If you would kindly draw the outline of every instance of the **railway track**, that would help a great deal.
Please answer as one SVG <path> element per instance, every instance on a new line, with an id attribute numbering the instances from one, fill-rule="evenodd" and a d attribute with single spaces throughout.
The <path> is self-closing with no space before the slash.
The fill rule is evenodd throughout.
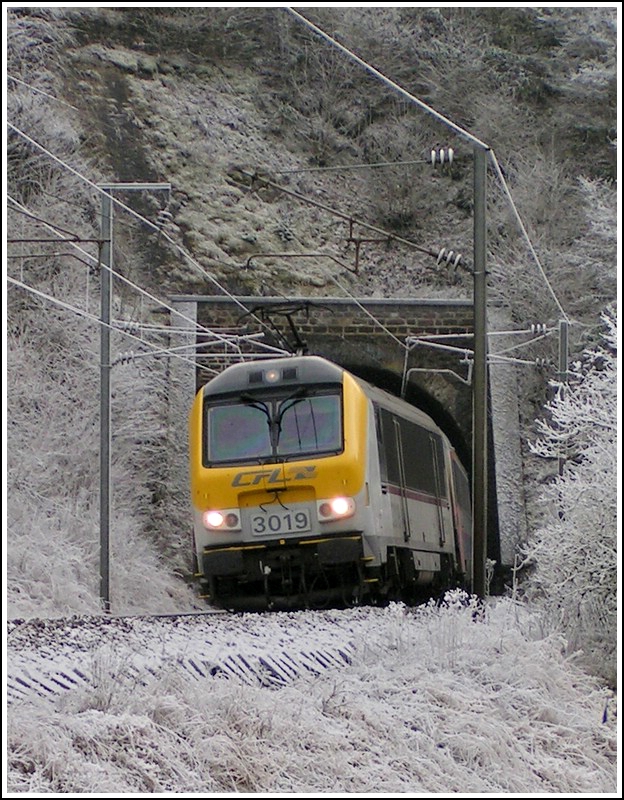
<path id="1" fill-rule="evenodd" d="M 116 686 L 146 685 L 173 671 L 186 679 L 199 681 L 223 679 L 276 688 L 305 675 L 320 674 L 328 669 L 343 667 L 350 663 L 370 609 L 351 609 L 346 611 L 274 612 L 263 614 L 234 614 L 218 611 L 150 616 L 91 616 L 41 620 L 13 620 L 8 622 L 7 653 L 7 703 L 38 699 L 53 701 L 71 692 L 115 691 Z"/>

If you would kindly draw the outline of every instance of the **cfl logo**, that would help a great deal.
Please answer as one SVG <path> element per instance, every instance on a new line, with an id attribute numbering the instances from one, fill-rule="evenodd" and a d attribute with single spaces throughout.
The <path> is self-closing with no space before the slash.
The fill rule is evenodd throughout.
<path id="1" fill-rule="evenodd" d="M 311 480 L 317 477 L 317 468 L 314 464 L 313 466 L 297 467 L 291 467 L 287 469 L 276 468 L 258 471 L 246 471 L 237 473 L 232 482 L 232 487 L 236 487 L 257 486 L 261 484 L 267 484 L 272 485 L 295 481 L 300 481 Z"/>

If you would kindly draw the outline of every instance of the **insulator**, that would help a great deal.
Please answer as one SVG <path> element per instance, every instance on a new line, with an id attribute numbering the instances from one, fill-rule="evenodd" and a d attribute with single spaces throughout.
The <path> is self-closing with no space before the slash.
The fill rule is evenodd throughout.
<path id="1" fill-rule="evenodd" d="M 531 323 L 531 333 L 534 335 L 539 335 L 547 333 L 547 325 L 544 323 Z"/>
<path id="2" fill-rule="evenodd" d="M 125 332 L 134 333 L 140 333 L 140 325 L 137 321 L 133 321 L 123 320 L 115 323 L 115 327 Z"/>
<path id="3" fill-rule="evenodd" d="M 433 167 L 439 162 L 442 166 L 447 160 L 450 166 L 452 163 L 454 155 L 454 150 L 451 148 L 446 149 L 444 148 L 439 148 L 436 152 L 435 148 L 431 150 L 431 163 Z"/>
<path id="4" fill-rule="evenodd" d="M 548 359 L 544 358 L 536 358 L 535 361 L 536 367 L 541 369 L 546 367 L 550 364 L 549 363 Z"/>
<path id="5" fill-rule="evenodd" d="M 165 209 L 161 209 L 158 213 L 156 223 L 156 225 L 162 228 L 169 222 L 172 220 L 173 216 L 170 212 Z"/>
<path id="6" fill-rule="evenodd" d="M 441 248 L 437 256 L 436 263 L 439 264 L 444 260 L 450 266 L 456 270 L 463 261 L 463 255 L 460 253 L 453 250 L 448 250 L 445 248 Z"/>

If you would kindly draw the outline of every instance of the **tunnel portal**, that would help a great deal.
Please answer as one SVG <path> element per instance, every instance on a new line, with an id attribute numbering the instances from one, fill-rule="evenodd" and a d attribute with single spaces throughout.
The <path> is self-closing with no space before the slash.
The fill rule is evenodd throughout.
<path id="1" fill-rule="evenodd" d="M 262 342 L 273 347 L 321 356 L 338 364 L 364 380 L 405 399 L 431 416 L 448 437 L 470 475 L 472 458 L 472 391 L 470 383 L 470 359 L 473 329 L 473 305 L 470 299 L 381 299 L 246 297 L 202 296 L 175 296 L 170 299 L 174 310 L 171 316 L 171 346 L 199 342 L 209 337 L 196 331 L 200 326 L 227 336 L 261 337 Z M 519 448 L 519 442 L 510 441 L 508 433 L 518 421 L 510 418 L 508 403 L 502 416 L 498 413 L 489 397 L 488 474 L 488 557 L 500 564 L 513 563 L 513 555 L 523 533 L 518 519 L 524 515 L 513 487 L 518 486 L 522 476 L 503 474 L 497 466 L 497 444 Z M 212 374 L 207 368 L 220 370 L 240 357 L 252 344 L 245 344 L 237 354 L 231 347 L 210 348 L 210 358 L 197 356 L 195 371 L 181 365 L 171 366 L 179 373 L 175 385 L 180 396 L 178 401 L 172 400 L 172 409 L 190 405 L 189 401 L 199 386 L 207 382 Z M 496 484 L 512 488 L 501 494 Z M 186 430 L 182 433 L 177 442 L 186 441 Z M 505 457 L 503 468 L 507 470 L 510 459 Z"/>

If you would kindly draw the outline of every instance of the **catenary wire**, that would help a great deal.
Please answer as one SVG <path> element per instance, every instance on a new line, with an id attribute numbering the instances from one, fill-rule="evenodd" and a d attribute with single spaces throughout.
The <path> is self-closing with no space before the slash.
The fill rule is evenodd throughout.
<path id="1" fill-rule="evenodd" d="M 172 313 L 191 323 L 197 331 L 214 336 L 215 338 L 220 339 L 221 335 L 198 323 L 167 304 L 115 270 L 111 267 L 107 267 L 113 275 L 132 288 Z M 278 355 L 287 354 L 282 348 L 276 348 L 263 342 L 255 342 L 257 345 Z M 7 198 L 15 205 L 17 210 L 20 210 L 27 215 L 39 219 L 33 215 L 21 204 L 15 199 L 7 194 Z M 95 266 L 99 261 L 75 242 L 68 242 L 84 255 L 92 260 Z M 44 220 L 38 220 L 47 226 L 53 228 L 53 225 Z M 171 330 L 177 333 L 177 328 Z M 224 339 L 224 343 L 228 343 L 227 339 Z"/>
<path id="2" fill-rule="evenodd" d="M 243 175 L 252 181 L 258 181 L 274 188 L 296 199 L 323 210 L 337 217 L 384 236 L 384 238 L 391 239 L 400 243 L 406 245 L 423 253 L 435 257 L 440 255 L 437 252 L 404 238 L 388 232 L 374 225 L 356 219 L 351 215 L 337 210 L 325 204 L 307 197 L 298 192 L 286 188 L 255 173 L 248 173 L 241 170 Z M 237 181 L 235 182 L 246 188 L 250 188 L 245 185 Z"/>
<path id="3" fill-rule="evenodd" d="M 78 111 L 79 109 L 71 104 L 32 85 L 22 80 L 11 75 L 7 74 L 6 77 L 11 80 L 28 88 L 34 92 L 41 94 L 45 96 L 74 110 Z"/>
<path id="4" fill-rule="evenodd" d="M 142 345 L 154 349 L 156 346 L 149 342 L 136 336 L 133 334 L 103 321 L 96 316 L 79 308 L 54 297 L 10 276 L 6 276 L 6 280 L 17 287 L 56 305 L 76 315 L 128 337 L 138 341 Z M 170 353 L 171 356 L 195 366 L 193 361 L 175 353 Z M 159 355 L 166 351 L 159 351 Z"/>
<path id="5" fill-rule="evenodd" d="M 334 47 L 338 49 L 355 61 L 366 70 L 387 85 L 453 130 L 458 135 L 470 143 L 488 151 L 489 146 L 467 131 L 400 86 L 339 42 L 298 12 L 292 8 L 286 7 L 287 11 Z"/>
<path id="6" fill-rule="evenodd" d="M 73 240 L 78 241 L 81 239 L 78 235 L 50 221 L 37 216 L 23 207 L 24 206 L 15 206 L 12 210 L 16 211 L 38 222 L 40 222 L 51 228 L 55 229 L 55 231 L 60 231 L 73 239 Z"/>
<path id="7" fill-rule="evenodd" d="M 149 299 L 155 302 L 170 312 L 175 314 L 185 321 L 191 323 L 197 331 L 205 333 L 213 333 L 210 329 L 206 328 L 181 312 L 168 305 L 164 302 L 130 280 L 109 266 L 108 268 L 112 275 L 118 278 L 132 288 L 136 290 Z M 69 242 L 73 247 L 83 254 L 86 258 L 91 259 L 91 263 L 95 266 L 99 263 L 97 258 L 81 247 L 75 242 Z M 7 199 L 23 210 L 24 206 L 11 196 L 7 194 Z M 49 226 L 44 221 L 44 225 Z"/>
<path id="8" fill-rule="evenodd" d="M 274 174 L 279 174 L 277 175 L 311 172 L 346 171 L 361 169 L 376 168 L 394 166 L 402 166 L 424 164 L 428 164 L 431 162 L 427 159 L 420 159 L 418 160 L 413 160 L 390 162 L 379 162 L 338 166 L 316 167 L 301 168 L 284 170 L 273 170 Z"/>
<path id="9" fill-rule="evenodd" d="M 342 284 L 335 275 L 331 274 L 329 276 L 333 281 L 345 294 L 349 298 L 353 301 L 356 306 L 372 319 L 374 323 L 378 326 L 402 348 L 405 349 L 406 345 L 397 337 L 379 320 L 370 312 L 365 307 L 355 296 L 351 294 L 347 287 Z"/>
<path id="10" fill-rule="evenodd" d="M 46 155 L 54 160 L 81 180 L 88 184 L 100 194 L 109 197 L 113 203 L 122 208 L 132 215 L 157 232 L 164 238 L 198 270 L 203 276 L 209 280 L 247 314 L 251 313 L 240 300 L 219 283 L 217 279 L 204 268 L 180 245 L 171 238 L 162 228 L 141 215 L 92 181 L 65 162 L 12 123 L 6 122 L 11 129 Z M 266 324 L 256 317 L 257 321 L 262 327 L 267 328 Z"/>
<path id="11" fill-rule="evenodd" d="M 510 193 L 495 156 L 488 146 L 423 102 L 403 89 L 322 31 L 292 9 L 287 9 L 334 46 L 340 49 L 390 86 L 404 95 L 472 143 L 482 147 L 487 150 L 507 196 L 539 270 L 556 304 L 565 319 L 569 322 L 569 318 L 557 298 L 536 254 Z M 206 277 L 248 314 L 248 309 L 228 291 L 184 249 L 159 227 L 99 187 L 11 123 L 7 123 L 13 130 L 50 157 L 101 193 L 106 194 L 118 205 L 162 235 L 168 241 Z M 262 320 L 258 320 L 262 326 L 266 326 Z"/>
<path id="12" fill-rule="evenodd" d="M 110 197 L 112 201 L 131 213 L 135 217 L 144 222 L 153 229 L 163 234 L 165 238 L 191 261 L 205 276 L 210 278 L 225 294 L 248 313 L 250 313 L 242 303 L 223 287 L 211 276 L 182 248 L 156 225 L 142 216 L 98 186 L 44 147 L 11 123 L 7 123 L 13 130 L 54 160 L 100 193 Z M 400 341 L 371 314 L 358 303 L 367 314 L 394 339 L 402 345 Z M 341 287 L 356 303 L 355 299 L 345 288 Z M 264 328 L 268 327 L 262 320 L 258 320 Z M 287 351 L 274 349 L 278 352 L 284 353 Z M 122 280 L 127 280 L 123 276 L 119 275 Z"/>
<path id="13" fill-rule="evenodd" d="M 501 184 L 503 190 L 510 204 L 514 216 L 529 249 L 535 263 L 543 279 L 550 294 L 563 317 L 567 322 L 571 321 L 562 306 L 548 278 L 537 254 L 534 248 L 517 208 L 499 164 L 494 152 L 490 151 L 490 160 L 495 170 Z"/>
<path id="14" fill-rule="evenodd" d="M 405 97 L 452 130 L 459 136 L 473 145 L 486 151 L 501 183 L 523 235 L 528 245 L 533 258 L 553 300 L 566 321 L 570 321 L 547 277 L 518 212 L 495 155 L 489 146 L 415 96 L 393 81 L 332 37 L 301 14 L 288 6 L 286 10 L 331 45 L 338 49 L 388 86 Z"/>

